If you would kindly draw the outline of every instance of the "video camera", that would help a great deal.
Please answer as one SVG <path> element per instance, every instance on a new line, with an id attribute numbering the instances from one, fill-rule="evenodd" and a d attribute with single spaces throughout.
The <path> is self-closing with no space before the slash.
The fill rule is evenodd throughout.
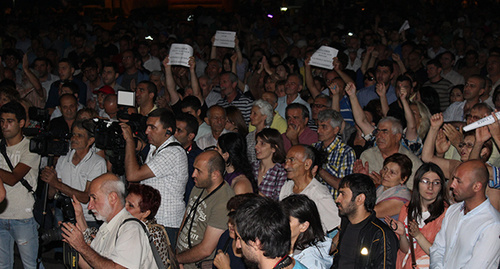
<path id="1" fill-rule="evenodd" d="M 55 202 L 56 206 L 60 208 L 63 214 L 64 222 L 69 222 L 76 225 L 76 221 L 74 207 L 73 207 L 71 198 L 61 193 L 57 193 L 54 197 Z M 56 241 L 62 241 L 62 231 L 60 227 L 53 227 L 53 228 L 45 231 L 40 234 L 40 238 L 43 245 Z"/>
<path id="2" fill-rule="evenodd" d="M 24 128 L 23 133 L 27 136 L 32 136 L 30 143 L 30 152 L 36 153 L 42 156 L 57 156 L 66 155 L 69 149 L 69 145 L 68 141 L 70 138 L 70 134 L 61 131 L 55 132 L 49 131 L 47 128 L 50 120 L 50 116 L 47 110 L 34 107 L 29 107 L 29 118 L 39 123 L 40 124 L 33 128 Z"/>
<path id="3" fill-rule="evenodd" d="M 125 152 L 126 142 L 123 137 L 123 133 L 119 122 L 114 122 L 101 119 L 94 119 L 95 127 L 94 131 L 95 137 L 95 144 L 98 149 L 106 150 L 106 154 L 111 162 L 113 169 L 113 173 L 120 175 L 124 175 L 125 171 L 124 168 Z M 136 113 L 130 114 L 123 110 L 120 110 L 117 117 L 127 123 L 131 128 L 133 134 L 139 139 L 143 141 L 147 141 L 147 135 L 145 134 L 147 117 L 141 115 Z"/>

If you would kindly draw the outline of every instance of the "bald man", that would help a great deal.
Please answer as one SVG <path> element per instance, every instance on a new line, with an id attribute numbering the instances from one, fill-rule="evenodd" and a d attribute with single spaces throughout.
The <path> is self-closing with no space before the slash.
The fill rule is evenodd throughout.
<path id="1" fill-rule="evenodd" d="M 90 247 L 84 240 L 81 228 L 86 226 L 83 219 L 77 220 L 77 226 L 70 223 L 64 223 L 62 228 L 64 241 L 71 245 L 80 255 L 79 264 L 80 268 L 157 268 L 147 235 L 141 226 L 137 221 L 125 221 L 129 219 L 135 219 L 125 208 L 125 185 L 118 177 L 111 173 L 107 173 L 98 177 L 92 181 L 89 192 L 90 200 L 88 204 L 88 208 L 95 215 L 96 219 L 104 221 Z M 80 203 L 73 203 L 75 207 Z"/>
<path id="2" fill-rule="evenodd" d="M 106 118 L 110 120 L 118 120 L 117 117 L 118 110 L 117 95 L 115 94 L 111 94 L 107 96 L 106 96 L 104 100 L 104 110 L 101 110 L 99 116 L 103 118 Z"/>
<path id="3" fill-rule="evenodd" d="M 489 178 L 488 171 L 484 163 L 478 160 L 463 162 L 455 171 L 450 187 L 453 192 L 453 196 L 458 203 L 450 206 L 447 211 L 442 223 L 441 229 L 438 233 L 433 244 L 430 249 L 431 268 L 489 268 L 494 269 L 498 268 L 500 257 L 500 214 L 491 204 L 485 193 Z"/>

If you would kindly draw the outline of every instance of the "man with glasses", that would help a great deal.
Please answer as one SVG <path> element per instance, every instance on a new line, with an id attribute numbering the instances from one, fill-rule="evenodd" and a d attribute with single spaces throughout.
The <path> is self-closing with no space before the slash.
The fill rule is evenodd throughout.
<path id="1" fill-rule="evenodd" d="M 382 84 L 386 91 L 387 100 L 389 105 L 397 100 L 395 92 L 395 88 L 391 84 L 392 79 L 394 75 L 394 71 L 393 62 L 390 60 L 382 60 L 378 62 L 375 75 L 377 83 L 373 85 L 359 90 L 357 94 L 358 99 L 361 107 L 365 107 L 370 101 L 376 99 L 380 99 L 379 95 L 377 94 L 376 89 L 377 84 Z"/>

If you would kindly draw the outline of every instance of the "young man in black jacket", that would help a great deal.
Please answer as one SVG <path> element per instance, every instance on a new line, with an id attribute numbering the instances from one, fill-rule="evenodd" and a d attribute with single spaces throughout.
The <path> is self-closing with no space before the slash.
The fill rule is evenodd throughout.
<path id="1" fill-rule="evenodd" d="M 384 223 L 377 218 L 374 209 L 376 198 L 376 191 L 375 186 L 369 176 L 361 174 L 352 174 L 343 178 L 340 183 L 339 190 L 339 195 L 336 201 L 339 210 L 339 214 L 342 218 L 340 233 L 333 239 L 338 245 L 334 253 L 334 263 L 332 268 L 395 268 L 398 246 L 398 239 L 392 230 Z"/>

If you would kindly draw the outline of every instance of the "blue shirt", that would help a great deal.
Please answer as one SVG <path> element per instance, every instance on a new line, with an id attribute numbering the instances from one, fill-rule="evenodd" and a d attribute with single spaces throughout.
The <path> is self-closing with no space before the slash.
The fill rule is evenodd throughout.
<path id="1" fill-rule="evenodd" d="M 376 99 L 380 99 L 379 95 L 376 93 L 376 89 L 375 88 L 376 84 L 374 84 L 374 85 L 360 89 L 357 94 L 357 97 L 360 104 L 363 108 L 372 100 Z M 388 103 L 389 105 L 395 101 L 397 100 L 397 98 L 395 93 L 395 89 L 391 84 L 386 94 Z"/>

